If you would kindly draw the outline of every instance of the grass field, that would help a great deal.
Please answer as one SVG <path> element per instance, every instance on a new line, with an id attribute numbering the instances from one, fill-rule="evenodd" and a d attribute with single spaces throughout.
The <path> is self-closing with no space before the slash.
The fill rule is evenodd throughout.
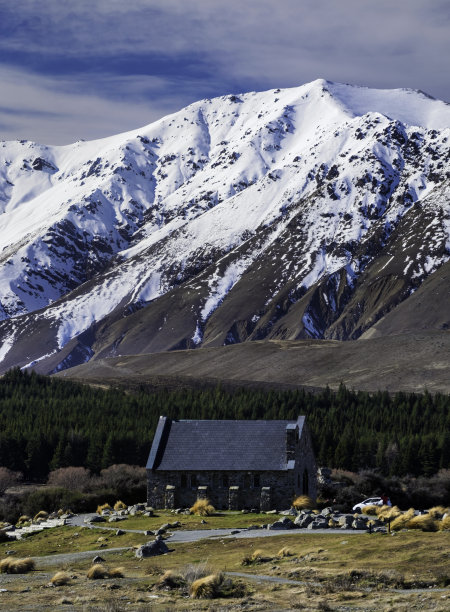
<path id="1" fill-rule="evenodd" d="M 103 529 L 60 527 L 34 535 L 24 540 L 0 545 L 0 558 L 4 557 L 8 549 L 15 550 L 15 557 L 35 557 L 36 570 L 26 575 L 0 574 L 0 589 L 8 589 L 0 594 L 0 610 L 84 610 L 116 612 L 123 610 L 240 610 L 245 602 L 244 610 L 412 610 L 449 610 L 450 590 L 434 590 L 450 584 L 450 532 L 426 533 L 405 530 L 394 536 L 362 533 L 349 536 L 337 533 L 319 535 L 299 531 L 292 535 L 279 535 L 269 538 L 254 538 L 242 540 L 231 538 L 205 539 L 195 543 L 169 544 L 170 554 L 140 561 L 134 555 L 134 550 L 107 553 L 108 548 L 137 546 L 149 539 L 141 534 L 127 533 L 121 536 Z M 235 572 L 268 576 L 299 581 L 298 585 L 278 584 L 233 577 L 232 579 L 245 585 L 246 597 L 215 600 L 193 600 L 182 590 L 156 590 L 155 584 L 164 572 L 185 573 L 187 567 L 204 565 L 208 565 L 210 572 Z M 39 562 L 39 556 L 96 549 L 100 547 L 109 569 L 119 566 L 123 568 L 125 578 L 90 580 L 85 577 L 93 559 L 80 559 L 74 556 L 63 563 L 55 556 L 54 563 Z M 65 571 L 72 577 L 67 585 L 57 587 L 47 585 L 57 571 Z M 259 548 L 264 561 L 242 566 L 242 560 Z M 292 553 L 280 559 L 277 555 L 284 546 Z"/>

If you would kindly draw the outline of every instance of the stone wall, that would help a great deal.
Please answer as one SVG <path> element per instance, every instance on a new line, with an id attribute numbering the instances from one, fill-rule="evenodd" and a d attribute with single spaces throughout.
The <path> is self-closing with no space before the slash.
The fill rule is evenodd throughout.
<path id="1" fill-rule="evenodd" d="M 216 509 L 288 509 L 296 496 L 306 493 L 315 500 L 317 491 L 316 480 L 316 466 L 309 433 L 305 424 L 300 440 L 298 436 L 298 430 L 290 428 L 287 436 L 285 452 L 290 462 L 290 469 L 279 471 L 241 472 L 243 471 L 229 472 L 211 471 L 183 472 L 147 471 L 148 485 L 148 504 L 156 508 L 191 507 L 198 498 L 208 498 Z M 307 491 L 303 490 L 307 484 Z"/>

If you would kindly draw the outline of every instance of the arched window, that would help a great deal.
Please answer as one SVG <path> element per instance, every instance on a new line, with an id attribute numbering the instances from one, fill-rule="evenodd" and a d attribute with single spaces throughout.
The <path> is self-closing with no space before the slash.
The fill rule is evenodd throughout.
<path id="1" fill-rule="evenodd" d="M 309 478 L 307 469 L 305 469 L 303 473 L 303 477 L 302 492 L 304 495 L 309 495 Z"/>

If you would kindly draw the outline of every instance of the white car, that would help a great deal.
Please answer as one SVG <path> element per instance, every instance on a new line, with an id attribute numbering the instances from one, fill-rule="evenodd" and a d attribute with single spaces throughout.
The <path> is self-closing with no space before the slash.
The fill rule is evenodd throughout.
<path id="1" fill-rule="evenodd" d="M 353 512 L 362 512 L 363 507 L 372 506 L 381 506 L 383 505 L 383 501 L 381 497 L 373 497 L 365 500 L 357 504 L 352 508 Z"/>

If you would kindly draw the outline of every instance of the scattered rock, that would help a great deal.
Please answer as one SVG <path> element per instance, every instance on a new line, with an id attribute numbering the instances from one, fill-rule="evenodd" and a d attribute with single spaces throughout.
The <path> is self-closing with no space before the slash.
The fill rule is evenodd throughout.
<path id="1" fill-rule="evenodd" d="M 149 542 L 140 547 L 136 552 L 136 557 L 141 558 L 146 558 L 150 557 L 164 554 L 170 551 L 165 542 L 161 539 L 156 539 L 153 542 Z"/>
<path id="2" fill-rule="evenodd" d="M 125 534 L 125 531 L 121 529 L 117 529 L 115 533 L 116 536 L 120 536 Z"/>
<path id="3" fill-rule="evenodd" d="M 92 564 L 104 563 L 105 561 L 102 557 L 97 555 L 97 556 L 94 557 L 92 561 Z"/>
<path id="4" fill-rule="evenodd" d="M 295 525 L 293 521 L 287 517 L 286 517 L 282 519 L 278 521 L 277 521 L 268 527 L 269 530 L 280 530 L 291 529 L 295 528 Z"/>

